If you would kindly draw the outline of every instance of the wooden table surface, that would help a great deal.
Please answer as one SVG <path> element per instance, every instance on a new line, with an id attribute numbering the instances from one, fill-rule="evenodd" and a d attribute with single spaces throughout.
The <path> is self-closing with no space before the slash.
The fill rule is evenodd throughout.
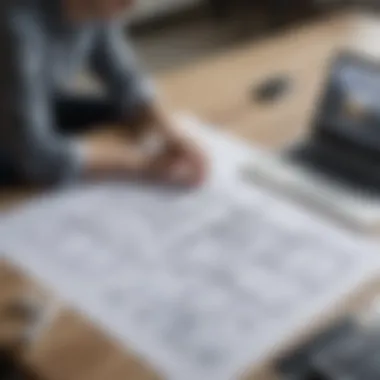
<path id="1" fill-rule="evenodd" d="M 329 58 L 340 48 L 347 46 L 379 56 L 380 21 L 363 15 L 338 14 L 312 24 L 300 26 L 283 35 L 254 43 L 250 43 L 207 59 L 194 65 L 161 76 L 158 80 L 159 86 L 175 108 L 191 112 L 250 141 L 272 148 L 276 148 L 305 133 L 312 117 L 324 79 Z M 161 378 L 147 363 L 133 354 L 133 346 L 129 352 L 112 341 L 99 329 L 67 305 L 54 319 L 51 325 L 20 357 L 38 373 L 43 380 L 103 380 L 114 379 L 152 380 Z M 0 263 L 0 342 L 8 341 L 17 335 L 19 327 L 9 327 L 9 321 L 1 320 L 1 308 L 18 294 L 22 294 L 33 282 L 8 265 Z M 277 74 L 286 74 L 292 78 L 293 86 L 291 93 L 284 100 L 273 105 L 262 105 L 255 103 L 250 95 L 253 87 L 266 78 Z M 301 333 L 293 342 L 286 342 L 283 348 L 296 342 L 348 308 L 354 310 L 371 299 L 380 289 L 379 284 L 374 283 L 361 290 L 350 299 L 342 301 L 335 311 L 319 322 L 315 328 Z M 244 376 L 247 380 L 270 380 L 275 378 L 269 361 L 258 368 L 247 369 Z M 33 284 L 36 294 L 46 302 L 55 298 L 40 284 Z"/>

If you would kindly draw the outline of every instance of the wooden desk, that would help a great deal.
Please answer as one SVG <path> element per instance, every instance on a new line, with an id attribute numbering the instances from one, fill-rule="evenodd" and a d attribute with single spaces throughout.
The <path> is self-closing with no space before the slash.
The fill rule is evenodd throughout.
<path id="1" fill-rule="evenodd" d="M 341 46 L 353 46 L 361 50 L 369 51 L 376 47 L 374 43 L 380 33 L 380 27 L 376 21 L 361 16 L 338 15 L 311 25 L 300 27 L 284 35 L 237 48 L 176 72 L 169 73 L 158 78 L 159 85 L 172 101 L 174 107 L 191 111 L 205 119 L 232 130 L 244 138 L 272 147 L 276 147 L 305 132 L 313 110 L 324 75 L 327 61 L 331 54 Z M 82 316 L 67 306 L 54 320 L 51 326 L 21 357 L 46 380 L 96 380 L 116 379 L 152 380 L 160 377 L 139 358 L 119 347 Z M 283 72 L 294 78 L 294 89 L 286 99 L 274 105 L 261 106 L 251 101 L 250 94 L 252 86 L 268 76 Z M 0 305 L 10 291 L 21 292 L 26 278 L 13 269 L 3 265 L 0 270 L 0 277 L 7 286 L 0 286 Z M 337 306 L 336 313 L 332 313 L 329 318 L 348 309 L 356 309 L 380 291 L 380 284 L 369 284 L 368 288 L 364 289 L 349 300 L 342 300 L 342 304 Z M 269 380 L 274 378 L 269 361 L 261 367 L 247 371 L 246 380 Z M 47 302 L 53 297 L 39 288 L 38 293 Z M 316 327 L 328 321 L 327 315 Z"/>
<path id="2" fill-rule="evenodd" d="M 175 108 L 189 110 L 204 119 L 233 131 L 238 135 L 251 141 L 273 147 L 277 147 L 305 132 L 305 128 L 311 119 L 321 86 L 324 82 L 326 70 L 330 58 L 337 50 L 348 47 L 380 56 L 380 20 L 358 15 L 336 15 L 310 25 L 302 25 L 283 35 L 247 44 L 174 72 L 170 72 L 158 79 L 162 89 L 172 101 Z M 293 90 L 288 97 L 274 105 L 263 105 L 255 103 L 250 95 L 253 87 L 265 79 L 279 73 L 289 75 L 293 80 Z"/>

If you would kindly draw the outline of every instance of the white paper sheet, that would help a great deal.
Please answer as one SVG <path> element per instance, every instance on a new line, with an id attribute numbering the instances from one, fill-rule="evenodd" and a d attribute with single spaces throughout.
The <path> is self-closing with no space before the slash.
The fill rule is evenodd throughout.
<path id="1" fill-rule="evenodd" d="M 240 372 L 264 358 L 272 349 L 334 305 L 336 301 L 379 272 L 379 261 L 377 253 L 371 244 L 349 236 L 331 225 L 245 181 L 241 173 L 248 161 L 254 159 L 255 153 L 242 143 L 189 121 L 193 133 L 205 146 L 210 155 L 213 167 L 210 182 L 198 191 L 184 191 L 147 187 L 125 183 L 87 184 L 46 196 L 1 219 L 0 230 L 0 251 L 38 277 L 126 346 L 142 356 L 167 380 L 224 380 L 237 378 Z"/>

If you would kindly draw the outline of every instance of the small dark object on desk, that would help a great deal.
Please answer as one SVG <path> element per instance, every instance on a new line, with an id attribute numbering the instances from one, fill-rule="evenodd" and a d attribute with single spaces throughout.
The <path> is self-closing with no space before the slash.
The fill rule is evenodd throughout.
<path id="1" fill-rule="evenodd" d="M 279 75 L 277 76 L 271 77 L 265 80 L 260 84 L 253 89 L 253 97 L 255 101 L 262 103 L 272 103 L 278 100 L 290 92 L 292 82 L 290 77 L 285 75 Z"/>

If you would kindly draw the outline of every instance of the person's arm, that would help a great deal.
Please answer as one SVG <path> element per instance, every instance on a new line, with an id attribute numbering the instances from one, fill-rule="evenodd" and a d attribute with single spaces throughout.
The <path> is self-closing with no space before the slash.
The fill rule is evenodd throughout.
<path id="1" fill-rule="evenodd" d="M 163 130 L 172 128 L 172 123 L 170 112 L 160 104 L 161 99 L 156 94 L 153 82 L 143 69 L 130 42 L 127 38 L 125 30 L 122 23 L 114 21 L 105 24 L 99 31 L 96 45 L 91 58 L 91 67 L 100 80 L 105 86 L 108 94 L 111 98 L 115 105 L 119 107 L 123 120 L 129 126 L 134 128 L 151 126 Z"/>
<path id="2" fill-rule="evenodd" d="M 108 174 L 117 172 L 130 173 L 140 172 L 146 165 L 144 158 L 139 152 L 131 150 L 124 144 L 115 142 L 104 144 L 93 143 L 86 140 L 80 141 L 76 139 L 66 137 L 57 131 L 53 111 L 54 105 L 50 92 L 49 79 L 46 74 L 44 65 L 47 64 L 44 56 L 46 52 L 43 32 L 33 19 L 26 14 L 8 14 L 1 26 L 1 39 L 2 51 L 6 51 L 1 60 L 1 72 L 2 80 L 0 84 L 2 129 L 2 148 L 6 149 L 13 160 L 26 178 L 30 181 L 37 184 L 46 184 L 64 182 L 76 177 L 99 174 Z"/>
<path id="3" fill-rule="evenodd" d="M 134 129 L 142 131 L 149 130 L 157 133 L 163 141 L 163 148 L 159 163 L 155 170 L 163 178 L 169 178 L 177 182 L 184 182 L 198 184 L 204 180 L 206 169 L 206 161 L 203 154 L 197 145 L 190 140 L 176 125 L 171 113 L 166 107 L 162 105 L 161 100 L 155 93 L 152 83 L 141 67 L 130 44 L 126 42 L 126 37 L 124 29 L 121 23 L 112 22 L 106 25 L 99 32 L 97 43 L 92 55 L 91 64 L 92 68 L 106 87 L 108 94 L 121 111 L 123 115 L 123 122 Z M 177 175 L 178 169 L 184 165 L 191 167 L 183 178 Z"/>

